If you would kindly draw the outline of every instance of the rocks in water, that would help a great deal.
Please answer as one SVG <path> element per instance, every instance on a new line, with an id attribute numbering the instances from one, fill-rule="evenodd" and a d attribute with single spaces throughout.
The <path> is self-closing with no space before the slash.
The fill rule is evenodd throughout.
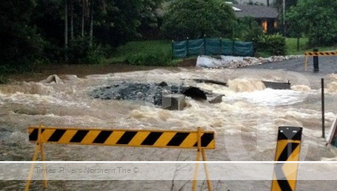
<path id="1" fill-rule="evenodd" d="M 163 87 L 165 87 L 169 85 L 167 83 L 163 81 L 164 82 L 159 83 L 158 86 Z"/>
<path id="2" fill-rule="evenodd" d="M 121 82 L 123 83 L 116 84 L 109 86 L 96 89 L 89 94 L 94 98 L 102 99 L 107 100 L 131 100 L 142 101 L 152 103 L 156 105 L 162 105 L 162 98 L 163 94 L 181 93 L 183 88 L 179 86 L 168 86 L 167 82 L 162 82 L 158 84 L 153 84 L 133 83 L 129 83 Z"/>
<path id="3" fill-rule="evenodd" d="M 169 86 L 166 82 L 162 82 L 158 84 L 154 83 L 153 84 L 133 83 L 127 83 L 124 82 L 105 87 L 102 87 L 94 90 L 89 94 L 94 98 L 108 100 L 130 100 L 141 101 L 153 104 L 159 106 L 163 106 L 163 108 L 172 109 L 178 109 L 180 110 L 185 107 L 185 96 L 191 97 L 196 100 L 207 100 L 206 92 L 196 87 L 188 87 L 173 85 Z"/>
<path id="4" fill-rule="evenodd" d="M 63 83 L 61 79 L 55 74 L 48 76 L 45 80 L 39 81 L 42 83 L 58 83 L 56 84 L 60 83 Z"/>

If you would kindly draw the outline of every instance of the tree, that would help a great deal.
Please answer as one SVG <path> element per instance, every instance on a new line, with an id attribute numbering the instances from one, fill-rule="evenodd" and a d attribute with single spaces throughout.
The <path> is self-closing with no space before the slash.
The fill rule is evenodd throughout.
<path id="1" fill-rule="evenodd" d="M 139 35 L 139 26 L 143 23 L 149 26 L 155 26 L 156 22 L 154 11 L 164 0 L 131 0 L 127 1 L 115 0 L 105 1 L 107 0 L 8 0 L 0 4 L 0 34 L 2 37 L 0 40 L 0 58 L 1 56 L 0 65 L 15 63 L 15 65 L 24 63 L 29 65 L 37 61 L 44 61 L 59 62 L 64 61 L 63 56 L 67 51 L 66 59 L 72 63 L 85 63 L 85 60 L 93 61 L 93 58 L 98 60 L 102 58 L 102 51 L 99 49 L 100 45 L 108 45 L 115 47 Z"/>
<path id="2" fill-rule="evenodd" d="M 149 1 L 144 1 L 144 4 L 142 9 L 140 13 L 141 17 L 141 24 L 138 31 L 140 34 L 142 39 L 157 39 L 161 37 L 160 26 L 161 28 L 162 19 L 165 5 L 163 6 L 162 7 L 163 0 L 151 0 Z"/>
<path id="3" fill-rule="evenodd" d="M 10 65 L 14 68 L 17 69 L 24 65 L 26 67 L 37 59 L 39 58 L 40 54 L 42 54 L 44 41 L 37 33 L 35 28 L 31 24 L 30 20 L 33 10 L 35 7 L 35 1 L 30 1 L 13 0 L 0 3 L 0 37 L 0 70 L 2 65 Z"/>
<path id="4" fill-rule="evenodd" d="M 296 6 L 299 1 L 300 0 L 277 0 L 276 1 L 275 3 L 277 8 L 278 6 L 281 10 L 282 9 L 283 3 L 283 1 L 285 2 L 286 9 L 287 11 L 290 7 L 295 6 Z"/>
<path id="5" fill-rule="evenodd" d="M 233 25 L 235 20 L 235 16 L 231 6 L 227 4 L 220 0 L 181 0 L 177 1 L 173 1 L 169 8 L 168 12 L 164 16 L 162 29 L 167 36 L 174 39 L 185 39 L 186 37 L 195 38 L 199 38 L 205 35 L 210 36 L 218 36 L 231 37 Z"/>
<path id="6" fill-rule="evenodd" d="M 239 39 L 243 41 L 251 41 L 256 42 L 259 36 L 261 36 L 264 34 L 262 29 L 260 25 L 258 24 L 254 18 L 250 17 L 242 17 L 244 18 L 239 18 L 236 20 L 236 24 L 235 24 L 233 37 Z"/>
<path id="7" fill-rule="evenodd" d="M 337 16 L 337 1 L 333 0 L 306 0 L 308 1 L 299 2 L 297 6 L 293 6 L 287 14 L 287 23 L 291 29 L 290 32 L 299 35 L 300 31 L 303 31 L 304 34 L 308 36 L 310 45 L 314 46 L 325 45 L 334 45 L 337 41 L 337 20 L 335 19 Z"/>
<path id="8" fill-rule="evenodd" d="M 156 21 L 155 16 L 153 13 L 156 8 L 164 0 L 133 0 L 125 1 L 115 0 L 113 1 L 107 1 L 107 7 L 105 12 L 96 13 L 97 18 L 95 24 L 96 37 L 101 43 L 111 45 L 109 46 L 115 47 L 119 45 L 124 43 L 129 40 L 137 37 L 141 37 L 141 34 L 139 32 L 139 28 L 143 22 L 153 25 Z"/>
<path id="9" fill-rule="evenodd" d="M 287 27 L 288 27 L 285 23 L 285 14 L 283 13 L 287 13 L 289 9 L 293 6 L 296 6 L 298 2 L 298 0 L 276 0 L 276 1 L 274 6 L 278 9 L 279 15 L 279 20 L 282 21 L 281 30 L 283 30 L 283 35 L 286 35 L 287 33 Z"/>

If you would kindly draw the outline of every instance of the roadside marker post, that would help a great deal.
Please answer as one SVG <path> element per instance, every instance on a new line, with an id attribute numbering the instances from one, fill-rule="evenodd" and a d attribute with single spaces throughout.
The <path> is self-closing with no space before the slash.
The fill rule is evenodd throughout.
<path id="1" fill-rule="evenodd" d="M 205 162 L 206 159 L 205 149 L 215 149 L 215 131 L 203 131 L 199 126 L 197 131 L 181 131 L 159 130 L 147 130 L 113 129 L 99 129 L 93 128 L 89 129 L 79 128 L 75 128 L 45 127 L 41 125 L 37 127 L 28 127 L 29 141 L 35 143 L 36 143 L 34 154 L 32 160 L 36 162 L 39 151 L 41 154 L 41 161 L 45 161 L 43 143 L 62 144 L 91 145 L 100 146 L 115 146 L 138 147 L 172 148 L 189 149 L 197 149 L 197 161 L 200 161 L 200 154 Z M 32 163 L 27 180 L 25 191 L 28 191 L 32 177 L 35 163 Z M 211 191 L 212 187 L 206 162 L 204 165 L 209 191 Z M 197 185 L 198 168 L 198 164 L 197 162 L 195 170 L 192 189 L 195 190 Z M 42 163 L 43 167 L 43 184 L 44 188 L 47 188 L 47 176 L 44 163 Z"/>
<path id="2" fill-rule="evenodd" d="M 297 161 L 299 160 L 301 141 L 303 127 L 295 127 L 281 126 L 278 131 L 277 144 L 276 152 L 275 157 L 275 161 L 279 161 L 281 162 L 276 164 L 275 163 L 271 191 L 295 191 L 296 187 L 296 183 L 298 167 L 298 163 L 282 163 L 281 161 Z"/>

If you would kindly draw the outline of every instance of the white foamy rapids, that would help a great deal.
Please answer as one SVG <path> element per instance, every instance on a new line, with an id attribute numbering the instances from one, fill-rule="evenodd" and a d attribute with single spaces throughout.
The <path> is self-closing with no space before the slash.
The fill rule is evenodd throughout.
<path id="1" fill-rule="evenodd" d="M 226 96 L 235 94 L 237 93 L 226 86 L 214 84 L 202 83 L 198 83 L 200 84 L 195 85 L 199 88 L 208 92 L 210 92 L 216 94 L 221 94 Z"/>
<path id="2" fill-rule="evenodd" d="M 305 85 L 295 85 L 291 86 L 291 89 L 295 91 L 298 91 L 307 92 L 311 91 L 311 88 L 309 86 Z"/>
<path id="3" fill-rule="evenodd" d="M 331 74 L 329 75 L 328 75 L 326 80 L 325 83 L 326 85 L 325 92 L 334 94 L 337 93 L 337 74 Z"/>
<path id="4" fill-rule="evenodd" d="M 319 146 L 321 117 L 319 105 L 317 106 L 319 93 L 309 90 L 312 87 L 304 88 L 299 88 L 302 84 L 298 84 L 291 90 L 276 90 L 266 89 L 261 80 L 276 79 L 287 81 L 284 72 L 270 74 L 265 71 L 257 78 L 252 77 L 246 69 L 244 76 L 239 76 L 240 71 L 199 69 L 192 68 L 190 69 L 177 69 L 173 71 L 161 69 L 156 70 L 96 75 L 91 75 L 81 79 L 74 76 L 68 76 L 61 78 L 63 84 L 33 82 L 16 84 L 0 85 L 0 120 L 1 128 L 11 131 L 25 133 L 28 126 L 35 125 L 42 123 L 47 126 L 66 127 L 78 127 L 132 129 L 195 130 L 198 126 L 205 130 L 212 130 L 216 131 L 217 150 L 212 154 L 211 160 L 229 160 L 233 158 L 237 160 L 273 160 L 277 133 L 277 127 L 282 126 L 304 126 L 305 145 L 313 146 L 313 150 L 308 151 L 311 160 L 317 160 L 323 157 L 332 158 L 337 156 Z M 166 110 L 148 103 L 126 100 L 122 101 L 116 100 L 106 100 L 94 99 L 89 96 L 90 91 L 100 87 L 108 86 L 118 82 L 159 83 L 163 81 L 172 84 L 182 84 L 196 86 L 207 91 L 224 95 L 221 103 L 215 104 L 197 101 L 186 96 L 187 107 L 180 111 L 174 111 Z M 102 148 L 104 155 L 93 155 L 97 149 L 88 150 L 83 151 L 88 154 L 96 160 L 121 160 L 115 153 Z M 176 160 L 177 156 L 163 152 L 160 159 L 154 158 L 157 154 L 145 154 L 143 160 Z M 132 149 L 128 150 L 120 149 L 121 153 L 133 151 L 125 160 L 136 160 L 146 152 L 142 150 Z M 192 79 L 208 79 L 218 81 L 228 82 L 228 87 L 220 85 L 205 83 L 197 83 Z M 73 150 L 74 156 L 71 160 L 86 160 L 85 155 Z M 326 122 L 327 126 L 331 125 L 335 111 L 328 111 Z M 54 156 L 54 160 L 65 160 L 66 152 L 62 152 L 63 148 L 55 151 L 64 155 Z M 331 96 L 326 104 L 334 104 L 337 99 Z M 242 150 L 235 149 L 238 142 L 243 144 Z M 232 147 L 233 153 L 224 152 L 228 147 Z M 194 152 L 192 157 L 188 156 L 187 160 L 195 160 Z M 309 99 L 316 98 L 313 102 Z"/>
<path id="5" fill-rule="evenodd" d="M 251 78 L 239 78 L 232 80 L 228 80 L 228 85 L 230 89 L 236 92 L 250 92 L 258 90 L 262 90 L 265 89 L 265 86 L 262 81 L 257 79 Z"/>
<path id="6" fill-rule="evenodd" d="M 329 93 L 337 93 L 337 82 L 331 82 L 327 84 L 327 88 L 326 92 Z"/>
<path id="7" fill-rule="evenodd" d="M 250 92 L 250 93 L 245 92 L 237 93 L 237 94 L 222 98 L 225 100 L 232 100 L 230 101 L 239 100 L 244 100 L 251 103 L 262 105 L 271 106 L 286 105 L 290 105 L 304 101 L 307 96 L 308 95 L 301 93 L 303 92 L 297 92 L 290 90 L 280 90 L 264 89 L 266 90 Z"/>

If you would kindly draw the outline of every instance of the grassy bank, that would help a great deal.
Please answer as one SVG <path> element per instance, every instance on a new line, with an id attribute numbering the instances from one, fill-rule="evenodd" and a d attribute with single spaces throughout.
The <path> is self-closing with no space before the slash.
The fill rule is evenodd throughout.
<path id="1" fill-rule="evenodd" d="M 191 57 L 182 59 L 176 59 L 172 60 L 172 49 L 170 40 L 159 40 L 157 41 L 135 41 L 129 42 L 124 45 L 120 46 L 109 58 L 105 60 L 104 65 L 108 65 L 118 63 L 129 63 L 134 65 L 149 66 L 186 66 L 190 66 L 195 64 L 195 57 Z M 308 38 L 300 38 L 298 51 L 297 48 L 297 38 L 287 38 L 286 43 L 287 55 L 303 55 L 307 51 L 312 51 L 312 47 L 308 47 Z M 7 82 L 8 75 L 12 73 L 17 73 L 14 71 L 10 72 L 7 67 L 0 67 L 0 84 Z M 336 47 L 317 47 L 321 51 L 336 50 Z M 262 52 L 257 52 L 257 56 L 268 57 L 272 55 Z"/>
<path id="2" fill-rule="evenodd" d="M 160 56 L 165 56 L 169 57 L 170 60 L 171 58 L 171 41 L 165 40 L 159 40 L 157 41 L 133 41 L 119 47 L 118 48 L 116 52 L 108 59 L 107 60 L 108 63 L 122 63 L 127 62 L 132 59 L 135 55 L 147 55 L 152 54 L 156 52 L 159 52 L 165 54 Z"/>
<path id="3" fill-rule="evenodd" d="M 308 39 L 306 38 L 300 38 L 299 41 L 299 47 L 298 45 L 297 38 L 286 38 L 286 41 L 287 55 L 299 55 L 303 54 L 308 51 L 313 51 L 313 48 L 308 46 Z M 337 47 L 333 46 L 329 46 L 331 47 L 315 47 L 320 51 L 332 51 L 337 49 Z"/>
<path id="4" fill-rule="evenodd" d="M 171 41 L 167 40 L 161 40 L 157 41 L 133 41 L 119 47 L 117 50 L 110 58 L 105 61 L 108 63 L 124 63 L 136 58 L 137 55 L 142 56 L 146 55 L 157 54 L 153 57 L 162 57 L 166 56 L 168 60 L 171 59 Z M 303 54 L 307 51 L 312 51 L 312 48 L 308 47 L 308 38 L 300 38 L 299 42 L 299 46 L 297 50 L 297 38 L 286 38 L 286 49 L 287 47 L 286 55 L 299 55 Z M 335 50 L 337 47 L 317 47 L 321 51 Z M 260 53 L 259 56 L 266 57 L 271 55 Z"/>
<path id="5" fill-rule="evenodd" d="M 304 52 L 308 51 L 308 39 L 306 38 L 300 38 L 298 42 L 297 43 L 297 38 L 286 38 L 286 43 L 287 55 L 295 55 L 304 54 Z"/>

